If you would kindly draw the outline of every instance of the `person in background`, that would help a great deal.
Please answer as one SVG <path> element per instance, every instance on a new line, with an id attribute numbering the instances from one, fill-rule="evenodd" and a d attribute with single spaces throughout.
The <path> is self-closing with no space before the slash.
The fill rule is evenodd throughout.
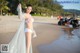
<path id="1" fill-rule="evenodd" d="M 57 19 L 60 19 L 58 20 L 62 19 L 62 16 L 58 16 Z"/>

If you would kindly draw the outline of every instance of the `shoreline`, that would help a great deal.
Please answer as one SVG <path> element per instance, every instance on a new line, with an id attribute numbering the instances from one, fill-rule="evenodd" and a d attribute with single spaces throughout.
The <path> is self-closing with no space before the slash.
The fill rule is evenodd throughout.
<path id="1" fill-rule="evenodd" d="M 39 35 L 37 37 L 33 39 L 33 53 L 39 53 L 38 46 L 43 44 L 49 44 L 56 40 L 61 36 L 60 34 L 64 33 L 61 30 L 60 27 L 56 26 L 56 25 L 50 25 L 50 24 L 41 24 L 41 25 L 39 25 L 38 29 L 35 29 L 37 31 L 38 34 L 37 35 Z M 40 29 L 44 29 L 44 30 L 40 30 Z M 44 32 L 45 30 L 46 32 Z M 44 25 L 46 25 L 44 26 Z M 48 26 L 47 25 L 48 25 Z M 47 27 L 46 26 L 47 26 Z"/>

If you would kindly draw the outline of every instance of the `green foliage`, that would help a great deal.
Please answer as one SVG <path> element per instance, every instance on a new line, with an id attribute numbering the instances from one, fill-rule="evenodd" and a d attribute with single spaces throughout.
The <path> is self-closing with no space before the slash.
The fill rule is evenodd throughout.
<path id="1" fill-rule="evenodd" d="M 3 12 L 8 12 L 6 11 L 10 10 L 7 5 L 9 3 L 5 0 L 0 0 L 0 14 L 2 15 Z"/>
<path id="2" fill-rule="evenodd" d="M 54 0 L 27 0 L 26 3 L 27 5 L 30 4 L 33 6 L 33 12 L 41 15 L 51 15 L 57 13 L 55 14 L 60 15 L 63 11 L 62 6 L 56 3 L 54 3 Z"/>
<path id="3" fill-rule="evenodd" d="M 61 13 L 63 13 L 63 9 L 62 9 L 62 6 L 57 3 L 54 3 L 54 0 L 19 0 L 19 1 L 21 1 L 21 4 L 22 4 L 22 8 L 25 9 L 26 5 L 31 4 L 33 8 L 33 13 L 39 14 L 39 15 L 45 15 L 46 16 L 46 15 L 53 15 L 53 14 L 55 15 L 56 14 L 56 15 L 60 15 Z M 8 2 L 6 0 L 0 0 L 1 3 L 0 3 L 0 10 L 2 7 L 3 9 L 8 9 L 9 10 L 9 8 L 4 8 L 4 6 L 7 6 L 8 2 L 9 2 L 9 6 L 11 4 L 12 6 L 10 7 L 10 9 L 13 14 L 16 11 L 16 8 L 17 8 L 17 3 L 18 3 L 18 0 L 8 0 Z M 2 4 L 1 4 L 2 3 Z M 14 11 L 13 11 L 14 10 Z"/>

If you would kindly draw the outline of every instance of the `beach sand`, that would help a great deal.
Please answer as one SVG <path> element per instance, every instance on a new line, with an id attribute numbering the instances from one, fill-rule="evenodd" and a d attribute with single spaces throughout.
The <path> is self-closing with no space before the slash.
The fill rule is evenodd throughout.
<path id="1" fill-rule="evenodd" d="M 34 24 L 34 28 L 37 34 L 37 37 L 32 39 L 33 49 L 33 53 L 38 53 L 38 51 L 37 46 L 41 44 L 46 44 L 51 42 L 59 37 L 59 34 L 61 34 L 60 30 L 61 30 L 59 26 L 56 24 L 52 22 L 56 22 L 52 20 L 54 19 L 43 17 L 34 17 L 35 21 Z M 21 21 L 20 20 L 17 16 L 0 16 L 0 44 L 2 44 L 9 43 L 11 39 L 12 39 L 18 28 Z"/>
<path id="2" fill-rule="evenodd" d="M 54 51 L 55 50 L 56 52 L 55 48 L 53 51 L 51 51 L 53 49 L 50 49 L 50 51 L 48 52 L 47 52 L 49 49 L 48 47 L 46 50 L 46 46 L 44 50 L 42 47 L 45 47 L 42 45 L 46 45 L 45 46 L 50 44 L 51 44 L 57 40 L 63 35 L 61 34 L 65 34 L 64 33 L 61 28 L 62 27 L 57 25 L 58 20 L 56 18 L 52 18 L 54 19 L 47 17 L 49 18 L 45 17 L 34 16 L 35 21 L 34 24 L 34 28 L 37 34 L 37 37 L 32 39 L 32 41 L 33 53 L 54 53 Z M 16 16 L 0 16 L 0 44 L 2 44 L 9 43 L 11 39 L 12 39 L 18 28 L 21 22 L 19 18 Z M 54 43 L 53 46 L 50 48 L 53 48 L 54 45 L 55 47 Z"/>

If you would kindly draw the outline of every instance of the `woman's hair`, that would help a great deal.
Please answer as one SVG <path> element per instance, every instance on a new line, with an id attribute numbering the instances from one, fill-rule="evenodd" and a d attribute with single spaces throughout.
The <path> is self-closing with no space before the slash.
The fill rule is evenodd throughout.
<path id="1" fill-rule="evenodd" d="M 32 6 L 31 4 L 29 4 L 25 6 L 29 7 L 33 7 Z"/>

